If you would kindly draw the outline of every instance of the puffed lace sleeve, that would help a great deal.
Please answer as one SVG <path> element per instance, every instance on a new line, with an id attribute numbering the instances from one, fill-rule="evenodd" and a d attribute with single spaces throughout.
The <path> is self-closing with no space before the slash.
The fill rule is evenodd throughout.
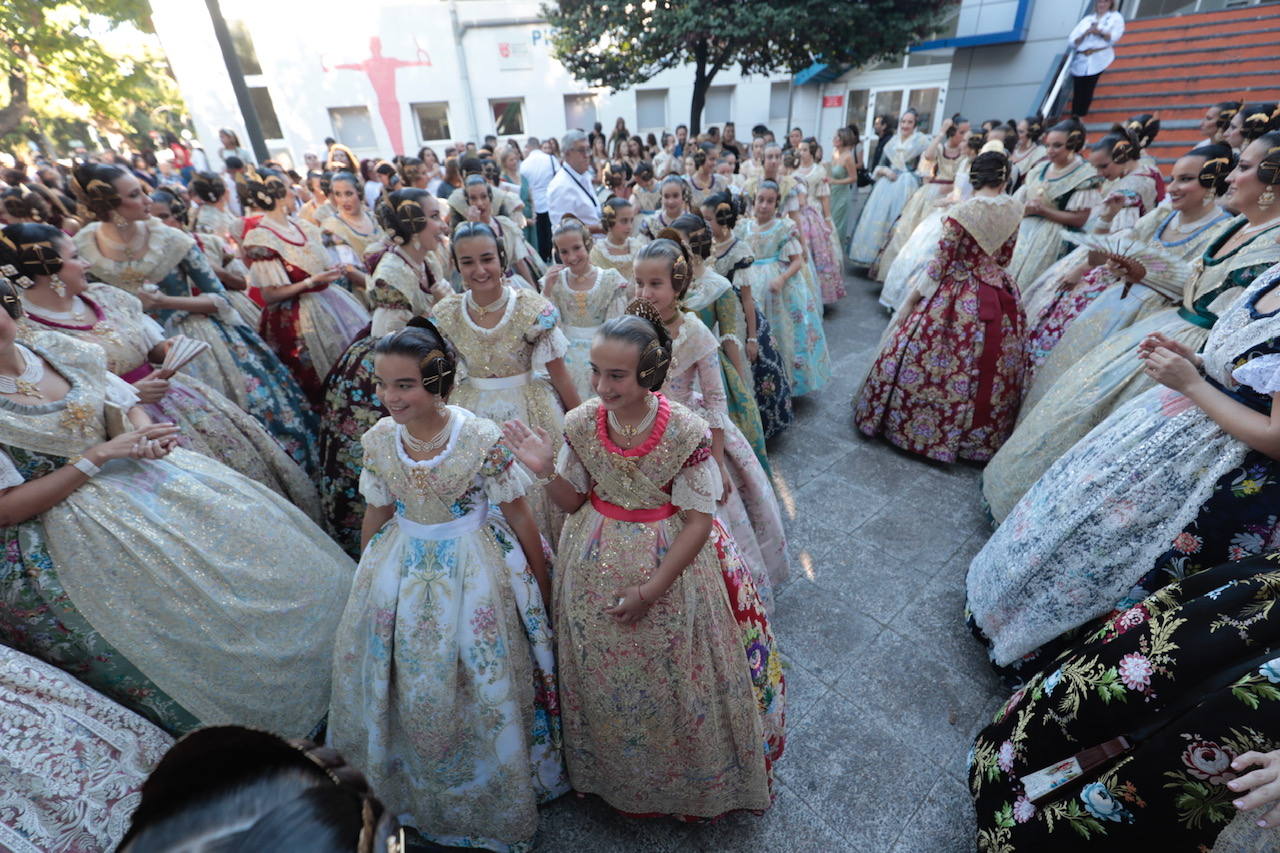
<path id="1" fill-rule="evenodd" d="M 711 438 L 706 434 L 672 482 L 672 504 L 679 508 L 714 514 L 717 503 L 723 491 L 723 484 L 719 467 L 711 453 Z"/>
<path id="2" fill-rule="evenodd" d="M 535 366 L 540 367 L 550 361 L 563 357 L 568 349 L 568 342 L 559 326 L 560 315 L 555 306 L 548 302 L 539 314 L 533 325 L 526 334 L 526 339 L 534 344 L 532 359 Z"/>
<path id="3" fill-rule="evenodd" d="M 571 484 L 579 494 L 587 494 L 591 488 L 590 476 L 580 459 L 566 440 L 559 452 L 556 464 L 556 473 L 562 478 Z"/>
<path id="4" fill-rule="evenodd" d="M 139 397 L 135 390 L 132 386 L 116 375 L 108 373 L 106 377 L 106 384 L 104 397 L 106 403 L 116 406 L 125 411 L 139 404 Z"/>
<path id="5" fill-rule="evenodd" d="M 359 491 L 370 507 L 384 507 L 394 503 L 395 499 L 385 481 L 369 467 L 364 467 L 359 478 Z"/>
<path id="6" fill-rule="evenodd" d="M 696 362 L 695 369 L 704 407 L 698 412 L 708 423 L 712 429 L 728 429 L 731 425 L 728 413 L 727 397 L 720 368 L 718 350 L 713 350 Z"/>
<path id="7" fill-rule="evenodd" d="M 149 351 L 160 343 L 165 339 L 165 333 L 160 324 L 149 315 L 142 314 L 139 330 L 145 347 Z"/>
<path id="8" fill-rule="evenodd" d="M 524 496 L 533 484 L 533 480 L 520 465 L 515 464 L 515 456 L 505 443 L 499 441 L 490 448 L 481 466 L 479 474 L 482 479 L 487 500 L 492 503 L 506 503 Z"/>
<path id="9" fill-rule="evenodd" d="M 26 480 L 17 469 L 9 455 L 4 451 L 0 449 L 0 489 L 6 489 L 22 485 Z"/>
<path id="10" fill-rule="evenodd" d="M 1234 370 L 1232 375 L 1235 381 L 1250 388 L 1259 393 L 1268 394 L 1280 392 L 1280 354 L 1269 354 L 1256 357 Z"/>
<path id="11" fill-rule="evenodd" d="M 245 252 L 249 265 L 249 272 L 248 283 L 252 286 L 260 288 L 276 287 L 288 285 L 292 283 L 283 264 L 275 254 L 269 250 L 259 250 L 255 247 L 248 247 Z"/>

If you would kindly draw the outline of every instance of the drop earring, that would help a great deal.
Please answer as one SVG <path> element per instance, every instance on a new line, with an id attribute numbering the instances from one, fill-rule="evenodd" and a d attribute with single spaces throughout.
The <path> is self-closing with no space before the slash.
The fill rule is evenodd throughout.
<path id="1" fill-rule="evenodd" d="M 63 282 L 57 274 L 52 274 L 50 282 L 50 287 L 59 298 L 65 297 L 67 290 L 65 282 Z"/>
<path id="2" fill-rule="evenodd" d="M 421 251 L 421 246 L 419 235 L 415 235 L 412 239 L 412 246 L 415 251 Z"/>
<path id="3" fill-rule="evenodd" d="M 113 211 L 110 213 L 111 222 L 117 229 L 125 227 L 127 225 L 127 221 L 120 213 Z"/>
<path id="4" fill-rule="evenodd" d="M 1270 208 L 1274 204 L 1276 199 L 1274 191 L 1272 186 L 1268 185 L 1260 195 L 1257 202 L 1258 207 L 1265 210 Z"/>
<path id="5" fill-rule="evenodd" d="M 1210 191 L 1210 192 L 1206 194 L 1202 200 L 1202 206 L 1207 207 L 1214 203 L 1216 197 L 1214 192 Z"/>

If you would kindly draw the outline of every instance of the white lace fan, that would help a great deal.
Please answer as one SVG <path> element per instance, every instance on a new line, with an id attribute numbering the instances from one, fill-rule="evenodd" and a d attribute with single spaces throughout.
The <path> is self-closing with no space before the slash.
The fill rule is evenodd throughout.
<path id="1" fill-rule="evenodd" d="M 207 343 L 182 335 L 177 335 L 169 339 L 169 346 L 160 369 L 161 374 L 166 378 L 171 376 L 195 358 L 210 348 Z"/>
<path id="2" fill-rule="evenodd" d="M 1185 286 L 1195 274 L 1190 264 L 1168 254 L 1161 248 L 1125 235 L 1099 235 L 1067 234 L 1067 240 L 1088 249 L 1091 253 L 1098 253 L 1121 268 L 1126 281 L 1125 292 L 1134 284 L 1140 284 L 1154 290 L 1172 301 L 1181 299 Z"/>

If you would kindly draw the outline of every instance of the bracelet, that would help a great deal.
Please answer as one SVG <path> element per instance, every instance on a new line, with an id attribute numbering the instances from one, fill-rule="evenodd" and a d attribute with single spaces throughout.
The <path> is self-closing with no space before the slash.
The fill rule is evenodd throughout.
<path id="1" fill-rule="evenodd" d="M 554 472 L 546 477 L 535 477 L 535 485 L 542 487 L 546 487 L 557 479 L 560 476 Z"/>
<path id="2" fill-rule="evenodd" d="M 101 471 L 101 468 L 83 456 L 77 456 L 68 463 L 91 479 L 93 477 Z"/>
<path id="3" fill-rule="evenodd" d="M 746 343 L 756 343 L 758 344 L 759 342 L 757 337 L 750 337 L 746 338 Z"/>
<path id="4" fill-rule="evenodd" d="M 641 588 L 641 585 L 637 584 L 636 587 L 637 593 L 642 603 L 649 603 L 644 599 Z"/>

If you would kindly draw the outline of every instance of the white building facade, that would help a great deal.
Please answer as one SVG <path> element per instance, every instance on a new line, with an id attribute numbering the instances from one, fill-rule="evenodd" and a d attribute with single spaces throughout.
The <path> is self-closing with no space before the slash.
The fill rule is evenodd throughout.
<path id="1" fill-rule="evenodd" d="M 325 137 L 334 137 L 364 156 L 414 152 L 429 144 L 440 153 L 448 142 L 498 137 L 558 136 L 571 126 L 588 129 L 598 120 L 608 132 L 620 116 L 632 133 L 658 133 L 688 122 L 693 76 L 690 66 L 661 72 L 642 85 L 615 93 L 582 85 L 551 54 L 549 31 L 535 2 L 506 3 L 489 0 L 429 0 L 412 4 L 385 0 L 338 6 L 280 0 L 222 0 L 221 5 L 272 156 L 297 165 L 306 151 L 321 153 Z M 701 120 L 704 127 L 735 121 L 739 138 L 748 138 L 751 126 L 765 123 L 781 138 L 789 126 L 798 126 L 827 145 L 837 127 L 851 121 L 865 129 L 873 114 L 916 106 L 931 116 L 928 126 L 936 127 L 945 104 L 950 51 L 932 51 L 826 80 L 820 75 L 799 86 L 785 73 L 746 78 L 728 69 L 714 79 Z M 152 0 L 153 21 L 207 152 L 218 149 L 218 129 L 231 127 L 245 143 L 244 125 L 204 0 Z"/>

